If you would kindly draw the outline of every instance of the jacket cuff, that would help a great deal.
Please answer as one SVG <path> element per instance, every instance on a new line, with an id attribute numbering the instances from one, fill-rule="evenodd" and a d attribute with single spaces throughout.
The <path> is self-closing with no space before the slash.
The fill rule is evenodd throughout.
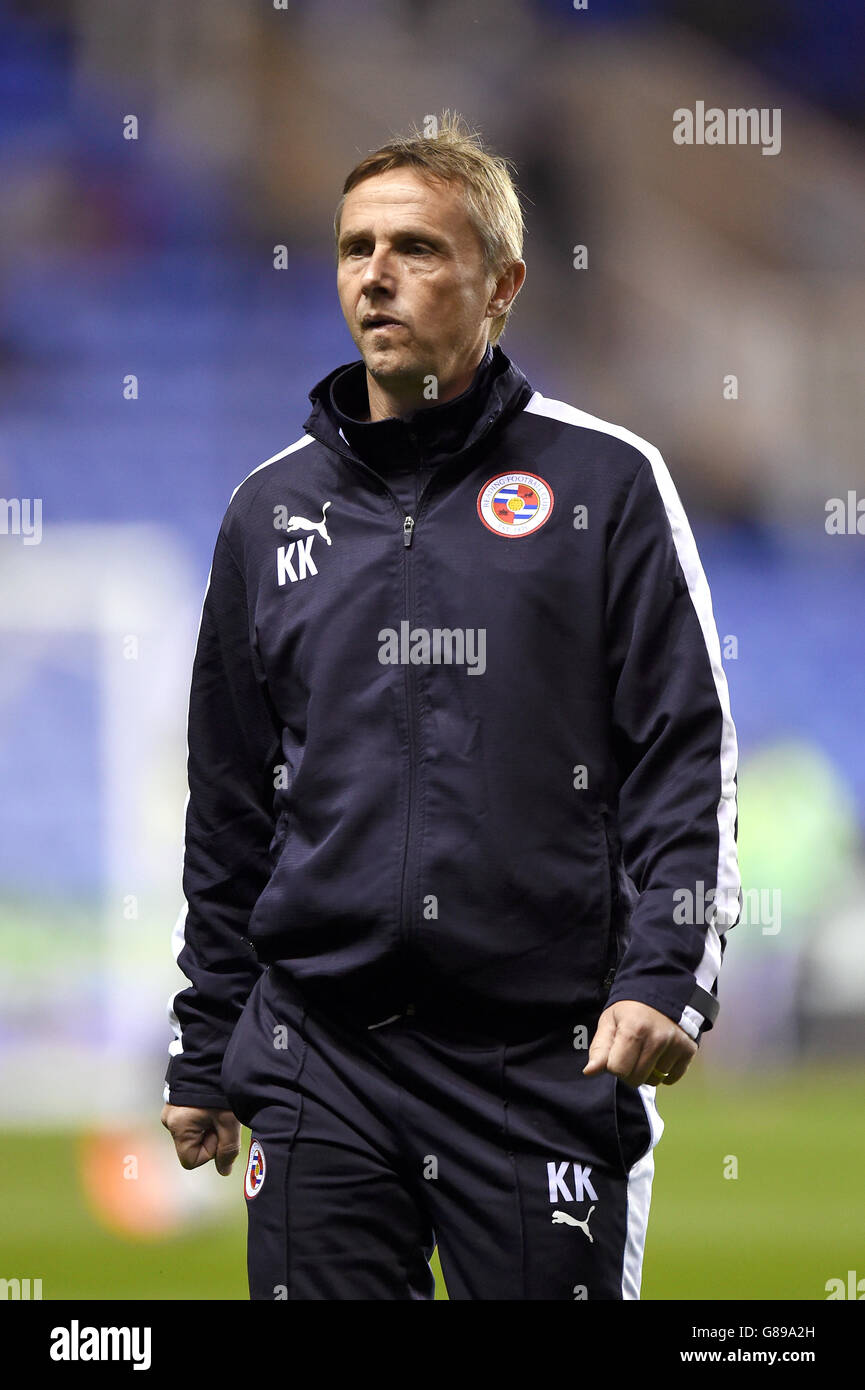
<path id="1" fill-rule="evenodd" d="M 615 982 L 603 1006 L 607 1008 L 616 1003 L 630 1000 L 646 1004 L 664 1014 L 679 1026 L 695 1041 L 699 1044 L 702 1034 L 711 1029 L 718 1015 L 720 1006 L 717 997 L 698 985 L 693 985 L 690 996 L 684 1004 L 679 1000 L 673 1000 L 669 995 L 639 984 L 623 981 L 617 988 Z"/>
<path id="2" fill-rule="evenodd" d="M 678 1022 L 680 1026 L 699 1044 L 704 1032 L 711 1030 L 718 1016 L 720 1006 L 716 995 L 695 984 L 693 993 Z"/>
<path id="3" fill-rule="evenodd" d="M 197 1090 L 187 1090 L 181 1087 L 173 1087 L 166 1085 L 163 1092 L 163 1098 L 166 1103 L 177 1106 L 233 1111 L 233 1107 L 224 1094 L 215 1091 Z"/>

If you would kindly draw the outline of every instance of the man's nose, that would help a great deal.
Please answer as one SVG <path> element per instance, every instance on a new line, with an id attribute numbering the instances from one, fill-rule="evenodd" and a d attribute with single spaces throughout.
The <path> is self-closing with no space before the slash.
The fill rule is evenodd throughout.
<path id="1" fill-rule="evenodd" d="M 376 247 L 369 258 L 363 273 L 362 282 L 363 289 L 367 291 L 374 289 L 390 289 L 393 285 L 393 266 L 389 250 L 385 247 Z"/>

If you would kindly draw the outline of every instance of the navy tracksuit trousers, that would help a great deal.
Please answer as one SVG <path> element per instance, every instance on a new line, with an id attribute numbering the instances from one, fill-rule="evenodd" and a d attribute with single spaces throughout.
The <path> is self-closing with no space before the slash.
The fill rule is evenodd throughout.
<path id="1" fill-rule="evenodd" d="M 251 1299 L 433 1299 L 435 1286 L 428 1262 L 436 1244 L 450 1299 L 579 1300 L 638 1298 L 653 1171 L 653 1149 L 664 1127 L 654 1107 L 654 1087 L 630 1088 L 609 1074 L 585 1078 L 586 1042 L 570 1021 L 539 1036 L 505 1039 L 451 1026 L 446 1016 L 423 1006 L 372 1028 L 323 1014 L 274 966 L 258 980 L 226 1051 L 222 1082 L 237 1115 L 253 1131 L 245 1179 L 249 1226 L 248 1266 Z M 581 1020 L 591 1038 L 597 1018 Z"/>

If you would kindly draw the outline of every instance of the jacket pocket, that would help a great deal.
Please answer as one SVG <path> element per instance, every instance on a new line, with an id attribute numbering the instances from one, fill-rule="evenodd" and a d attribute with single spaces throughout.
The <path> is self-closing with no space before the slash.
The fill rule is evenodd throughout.
<path id="1" fill-rule="evenodd" d="M 608 900 L 607 941 L 604 974 L 601 984 L 601 993 L 604 998 L 611 988 L 619 962 L 620 948 L 619 928 L 621 919 L 621 897 L 618 872 L 619 856 L 619 847 L 618 836 L 613 827 L 611 813 L 606 809 L 601 812 L 606 860 L 606 870 L 608 881 Z"/>
<path id="2" fill-rule="evenodd" d="M 629 1086 L 619 1078 L 615 1078 L 612 1105 L 617 1144 L 623 1175 L 627 1176 L 634 1165 L 647 1155 L 656 1143 L 653 1130 L 642 1095 L 637 1089 Z"/>
<path id="3" fill-rule="evenodd" d="M 230 1036 L 221 1062 L 220 1083 L 223 1091 L 235 1116 L 244 1124 L 249 1124 L 249 1112 L 243 1097 L 246 1074 L 243 1064 L 248 1055 L 248 1044 L 246 1038 L 246 1031 L 252 1014 L 255 1008 L 255 1000 L 261 985 L 261 976 L 255 984 Z"/>
<path id="4" fill-rule="evenodd" d="M 288 836 L 290 821 L 290 812 L 284 808 L 279 814 L 276 821 L 273 835 L 269 849 L 271 861 L 274 868 L 277 864 L 285 846 Z"/>

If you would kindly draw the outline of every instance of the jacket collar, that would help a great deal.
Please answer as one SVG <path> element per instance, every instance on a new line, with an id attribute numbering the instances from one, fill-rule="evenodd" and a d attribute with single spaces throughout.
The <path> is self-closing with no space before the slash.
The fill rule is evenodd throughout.
<path id="1" fill-rule="evenodd" d="M 319 382 L 308 395 L 313 408 L 303 429 L 331 449 L 354 457 L 379 473 L 425 467 L 432 468 L 463 453 L 477 443 L 497 421 L 521 408 L 534 392 L 524 375 L 497 345 L 488 348 L 469 387 L 461 395 L 449 401 L 413 411 L 409 415 L 372 422 L 363 419 L 369 410 L 364 363 L 360 361 L 340 366 Z"/>

